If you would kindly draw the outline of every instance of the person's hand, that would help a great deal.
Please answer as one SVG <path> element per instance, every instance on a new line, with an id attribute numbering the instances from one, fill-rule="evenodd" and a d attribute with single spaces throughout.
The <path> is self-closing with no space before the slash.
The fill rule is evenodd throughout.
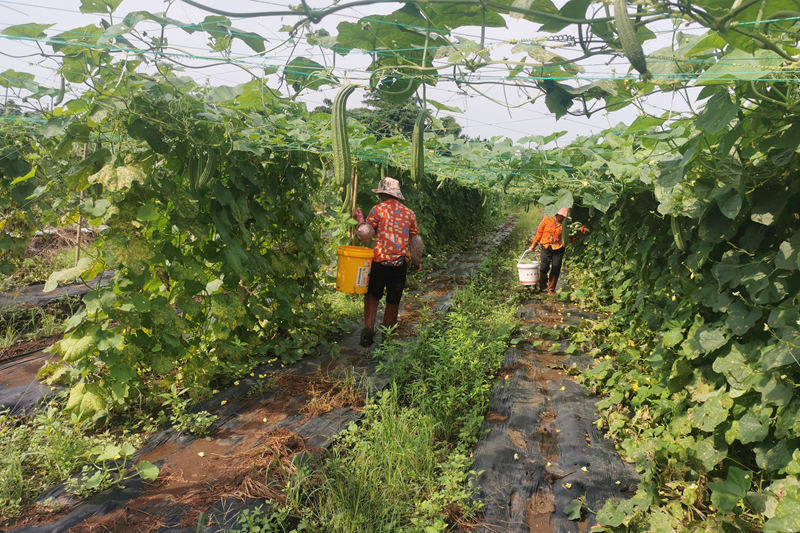
<path id="1" fill-rule="evenodd" d="M 365 221 L 364 216 L 360 208 L 356 208 L 353 213 L 353 218 L 357 220 L 362 225 Z"/>

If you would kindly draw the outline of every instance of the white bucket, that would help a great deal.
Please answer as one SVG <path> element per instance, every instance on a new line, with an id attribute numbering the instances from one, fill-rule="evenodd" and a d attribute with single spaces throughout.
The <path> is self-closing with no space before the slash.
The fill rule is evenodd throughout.
<path id="1" fill-rule="evenodd" d="M 522 285 L 534 285 L 538 283 L 539 277 L 539 261 L 534 261 L 530 263 L 524 263 L 520 262 L 528 251 L 527 249 L 520 258 L 517 264 L 519 280 Z"/>

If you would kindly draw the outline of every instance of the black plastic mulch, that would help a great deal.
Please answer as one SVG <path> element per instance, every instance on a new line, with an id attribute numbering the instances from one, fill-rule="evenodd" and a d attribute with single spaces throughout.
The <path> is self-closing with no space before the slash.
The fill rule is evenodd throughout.
<path id="1" fill-rule="evenodd" d="M 608 498 L 624 499 L 632 495 L 639 480 L 634 468 L 619 457 L 612 442 L 604 438 L 593 423 L 598 418 L 594 406 L 598 399 L 576 384 L 564 371 L 574 363 L 581 369 L 591 363 L 591 356 L 569 355 L 563 351 L 569 343 L 562 343 L 554 352 L 547 349 L 553 344 L 546 342 L 536 348 L 526 342 L 507 351 L 503 369 L 497 379 L 484 428 L 488 432 L 475 449 L 474 471 L 478 472 L 479 499 L 486 505 L 483 521 L 472 531 L 491 532 L 584 532 L 594 524 L 594 515 L 584 509 L 581 521 L 570 521 L 563 510 L 573 499 L 585 496 L 587 506 L 596 512 Z M 530 299 L 521 308 L 519 316 L 526 326 L 544 323 L 558 327 L 562 324 L 576 324 L 590 315 L 574 307 L 549 300 Z"/>

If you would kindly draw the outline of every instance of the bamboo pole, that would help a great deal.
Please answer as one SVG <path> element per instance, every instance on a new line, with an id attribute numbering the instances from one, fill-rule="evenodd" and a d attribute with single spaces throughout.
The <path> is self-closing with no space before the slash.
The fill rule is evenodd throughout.
<path id="1" fill-rule="evenodd" d="M 82 202 L 84 194 L 83 189 L 80 193 L 79 201 L 80 201 L 78 209 L 78 217 L 76 237 L 75 263 L 76 267 L 80 259 L 80 251 L 82 234 L 83 218 L 80 212 L 80 205 Z M 85 160 L 87 156 L 88 143 L 84 143 L 83 150 L 83 159 Z"/>
<path id="2" fill-rule="evenodd" d="M 353 167 L 353 172 L 351 180 L 351 198 L 350 211 L 351 215 L 354 213 L 357 206 L 357 198 L 358 176 L 358 164 L 356 161 Z M 356 231 L 357 225 L 355 226 L 351 226 L 349 230 L 349 237 L 351 242 L 355 242 L 356 236 Z"/>

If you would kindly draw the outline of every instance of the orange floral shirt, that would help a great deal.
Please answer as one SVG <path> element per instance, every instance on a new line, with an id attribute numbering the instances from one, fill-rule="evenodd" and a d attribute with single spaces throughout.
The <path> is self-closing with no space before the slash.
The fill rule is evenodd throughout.
<path id="1" fill-rule="evenodd" d="M 564 244 L 562 240 L 562 224 L 557 221 L 555 217 L 548 217 L 544 216 L 537 229 L 532 245 L 532 247 L 539 243 L 540 243 L 545 247 L 549 247 L 554 250 L 562 248 Z"/>
<path id="2" fill-rule="evenodd" d="M 398 200 L 392 198 L 373 207 L 366 219 L 366 223 L 374 227 L 376 231 L 376 243 L 374 247 L 374 261 L 378 262 L 397 259 L 404 255 L 410 259 L 409 241 L 412 236 L 419 234 L 415 213 Z"/>

